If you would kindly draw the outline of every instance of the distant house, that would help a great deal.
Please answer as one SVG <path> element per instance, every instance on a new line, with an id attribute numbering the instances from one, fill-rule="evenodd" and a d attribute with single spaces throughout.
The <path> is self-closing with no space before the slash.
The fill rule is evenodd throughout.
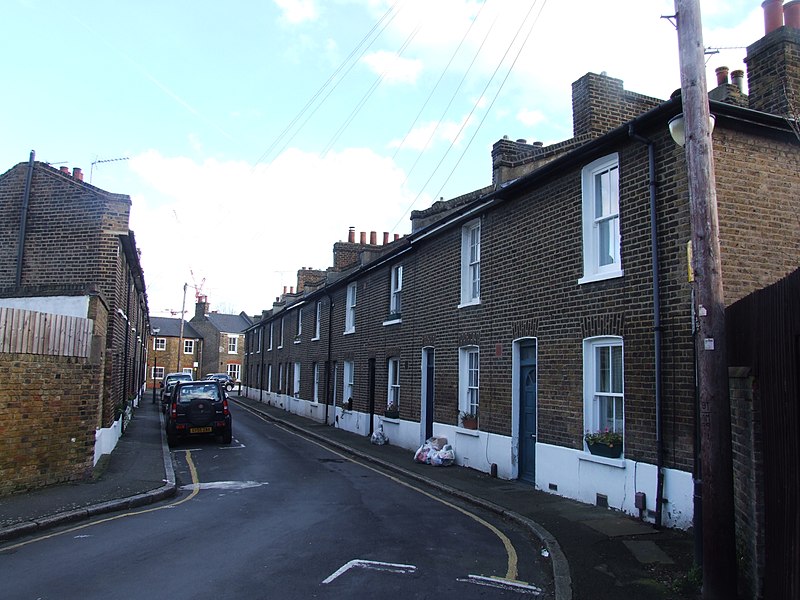
<path id="1" fill-rule="evenodd" d="M 152 389 L 153 385 L 158 388 L 165 375 L 172 372 L 183 372 L 192 374 L 193 378 L 198 378 L 200 374 L 200 358 L 203 352 L 203 340 L 200 334 L 185 319 L 181 330 L 181 319 L 158 317 L 151 317 L 152 333 L 153 334 L 148 361 L 149 373 L 148 387 Z"/>
<path id="2" fill-rule="evenodd" d="M 203 351 L 200 360 L 200 375 L 204 376 L 211 373 L 226 373 L 236 381 L 240 381 L 242 366 L 244 359 L 244 331 L 253 324 L 253 320 L 243 312 L 239 314 L 223 314 L 209 310 L 209 304 L 205 296 L 201 296 L 196 304 L 195 316 L 189 322 L 203 340 Z"/>
<path id="3" fill-rule="evenodd" d="M 129 228 L 130 196 L 103 191 L 83 181 L 82 170 L 57 169 L 36 160 L 32 152 L 29 162 L 18 164 L 0 176 L 0 367 L 4 373 L 0 393 L 0 494 L 89 477 L 96 462 L 115 447 L 130 409 L 137 401 L 145 383 L 145 360 L 150 327 L 144 279 L 133 232 Z"/>

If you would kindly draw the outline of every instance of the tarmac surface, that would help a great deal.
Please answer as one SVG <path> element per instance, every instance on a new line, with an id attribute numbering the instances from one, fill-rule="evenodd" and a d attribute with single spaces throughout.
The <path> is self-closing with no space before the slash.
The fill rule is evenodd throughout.
<path id="1" fill-rule="evenodd" d="M 540 540 L 553 566 L 556 600 L 587 599 L 598 600 L 623 598 L 633 600 L 699 598 L 698 591 L 692 583 L 694 540 L 691 532 L 661 529 L 613 510 L 584 504 L 534 489 L 529 484 L 501 479 L 461 466 L 437 467 L 413 462 L 414 451 L 390 445 L 373 445 L 368 438 L 232 394 L 231 401 L 261 414 L 267 419 L 323 443 L 517 522 Z M 178 492 L 171 457 L 162 429 L 158 404 L 151 404 L 147 398 L 138 408 L 114 451 L 98 463 L 92 480 L 53 486 L 0 499 L 0 555 L 5 542 L 104 513 L 124 510 L 169 499 Z"/>

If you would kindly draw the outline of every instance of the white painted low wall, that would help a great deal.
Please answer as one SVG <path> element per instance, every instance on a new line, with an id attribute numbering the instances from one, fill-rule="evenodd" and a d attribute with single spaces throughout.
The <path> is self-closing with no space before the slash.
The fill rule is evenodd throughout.
<path id="1" fill-rule="evenodd" d="M 94 460 L 93 465 L 97 464 L 103 454 L 110 454 L 116 446 L 121 436 L 122 421 L 121 418 L 114 422 L 112 426 L 107 428 L 96 428 L 94 454 Z"/>

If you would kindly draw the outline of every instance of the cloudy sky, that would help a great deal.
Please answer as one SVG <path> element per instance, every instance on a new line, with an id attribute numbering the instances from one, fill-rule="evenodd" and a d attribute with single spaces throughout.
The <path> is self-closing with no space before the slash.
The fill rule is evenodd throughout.
<path id="1" fill-rule="evenodd" d="M 142 257 L 151 314 L 165 316 L 181 309 L 184 283 L 188 284 L 187 309 L 193 312 L 195 286 L 203 288 L 213 311 L 256 314 L 270 307 L 285 286 L 295 286 L 297 268 L 331 266 L 333 242 L 345 239 L 350 225 L 359 231 L 409 233 L 409 212 L 491 183 L 490 148 L 502 136 L 551 143 L 571 138 L 571 83 L 588 72 L 605 72 L 624 81 L 625 89 L 664 99 L 680 86 L 676 30 L 666 17 L 676 11 L 670 0 L 230 0 L 5 0 L 0 52 L 4 58 L 0 104 L 0 173 L 27 159 L 31 149 L 40 161 L 81 168 L 92 185 L 133 198 L 131 222 Z M 744 69 L 745 47 L 763 36 L 762 0 L 702 0 L 704 46 L 715 50 L 708 55 L 709 86 L 715 85 L 714 68 Z"/>

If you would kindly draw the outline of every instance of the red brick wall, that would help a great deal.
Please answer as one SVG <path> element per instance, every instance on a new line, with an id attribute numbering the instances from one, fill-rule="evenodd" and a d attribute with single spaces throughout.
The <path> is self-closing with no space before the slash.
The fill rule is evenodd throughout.
<path id="1" fill-rule="evenodd" d="M 53 484 L 83 479 L 91 476 L 94 456 L 95 428 L 98 418 L 97 368 L 86 359 L 18 354 L 0 354 L 0 368 L 4 374 L 4 381 L 0 389 L 0 496 Z"/>

